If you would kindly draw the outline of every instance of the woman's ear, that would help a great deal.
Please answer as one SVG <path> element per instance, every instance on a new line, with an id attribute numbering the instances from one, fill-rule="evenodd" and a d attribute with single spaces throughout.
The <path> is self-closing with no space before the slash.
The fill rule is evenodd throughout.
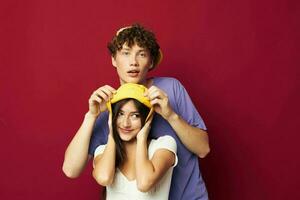
<path id="1" fill-rule="evenodd" d="M 111 56 L 112 61 L 112 65 L 116 68 L 117 68 L 117 65 L 116 60 L 114 56 Z"/>

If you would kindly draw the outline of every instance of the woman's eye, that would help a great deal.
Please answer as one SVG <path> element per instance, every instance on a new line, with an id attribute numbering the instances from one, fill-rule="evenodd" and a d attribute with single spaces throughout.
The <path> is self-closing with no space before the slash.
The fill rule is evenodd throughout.
<path id="1" fill-rule="evenodd" d="M 138 114 L 133 114 L 132 117 L 135 118 L 139 118 L 141 116 Z"/>

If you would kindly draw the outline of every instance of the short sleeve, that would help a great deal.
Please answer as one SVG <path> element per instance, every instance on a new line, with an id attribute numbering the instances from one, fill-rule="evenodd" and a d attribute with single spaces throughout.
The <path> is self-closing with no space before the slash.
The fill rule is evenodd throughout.
<path id="1" fill-rule="evenodd" d="M 99 146 L 95 149 L 94 156 L 95 157 L 103 153 L 105 149 L 106 145 L 101 145 Z"/>
<path id="2" fill-rule="evenodd" d="M 100 145 L 106 144 L 107 143 L 108 129 L 108 112 L 103 112 L 98 118 L 93 129 L 93 132 L 90 140 L 89 149 L 88 151 L 89 155 L 93 156 L 94 154 L 95 149 Z"/>
<path id="3" fill-rule="evenodd" d="M 151 152 L 149 152 L 150 158 L 151 158 L 158 149 L 166 149 L 174 153 L 175 157 L 175 161 L 173 167 L 175 167 L 176 166 L 178 162 L 177 153 L 177 145 L 175 140 L 172 136 L 167 135 L 160 137 L 153 143 L 152 149 L 151 147 Z"/>
<path id="4" fill-rule="evenodd" d="M 99 155 L 103 153 L 105 149 L 106 145 L 101 145 L 97 147 L 94 152 L 94 159 Z M 95 168 L 95 165 L 93 160 L 93 168 Z"/>
<path id="5" fill-rule="evenodd" d="M 182 84 L 176 79 L 174 79 L 175 83 L 174 84 L 175 86 L 174 91 L 176 92 L 175 96 L 177 104 L 177 110 L 179 115 L 186 121 L 191 125 L 199 128 L 204 130 L 208 130 L 207 129 L 204 122 L 202 118 L 195 107 L 188 93 Z"/>

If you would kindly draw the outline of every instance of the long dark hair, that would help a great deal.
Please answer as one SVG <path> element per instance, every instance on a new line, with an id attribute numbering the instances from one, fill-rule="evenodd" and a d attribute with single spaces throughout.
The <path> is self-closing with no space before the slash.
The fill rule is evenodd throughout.
<path id="1" fill-rule="evenodd" d="M 123 142 L 118 133 L 117 128 L 117 120 L 120 110 L 123 106 L 124 105 L 131 100 L 133 100 L 134 104 L 140 115 L 141 123 L 142 127 L 144 126 L 145 122 L 145 121 L 150 110 L 150 109 L 143 104 L 136 100 L 131 98 L 127 98 L 129 99 L 124 99 L 115 103 L 116 104 L 112 104 L 112 121 L 113 137 L 116 144 L 116 165 L 114 166 L 119 167 L 124 162 L 126 158 L 126 154 L 125 149 Z"/>

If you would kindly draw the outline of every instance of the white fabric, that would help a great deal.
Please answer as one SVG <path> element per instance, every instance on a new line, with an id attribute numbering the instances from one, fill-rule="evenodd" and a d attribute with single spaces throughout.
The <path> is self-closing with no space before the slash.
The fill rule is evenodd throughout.
<path id="1" fill-rule="evenodd" d="M 112 185 L 107 187 L 107 200 L 147 200 L 151 199 L 164 200 L 168 199 L 171 181 L 173 169 L 177 164 L 178 160 L 176 155 L 177 147 L 176 142 L 174 138 L 168 135 L 157 138 L 159 139 L 152 139 L 149 145 L 148 150 L 148 156 L 150 160 L 158 149 L 167 149 L 175 154 L 175 161 L 174 165 L 170 168 L 158 183 L 148 192 L 140 192 L 137 188 L 136 180 L 128 180 L 126 176 L 118 169 L 116 171 L 114 181 Z M 100 154 L 104 151 L 106 145 L 99 145 L 95 151 L 94 158 Z"/>

